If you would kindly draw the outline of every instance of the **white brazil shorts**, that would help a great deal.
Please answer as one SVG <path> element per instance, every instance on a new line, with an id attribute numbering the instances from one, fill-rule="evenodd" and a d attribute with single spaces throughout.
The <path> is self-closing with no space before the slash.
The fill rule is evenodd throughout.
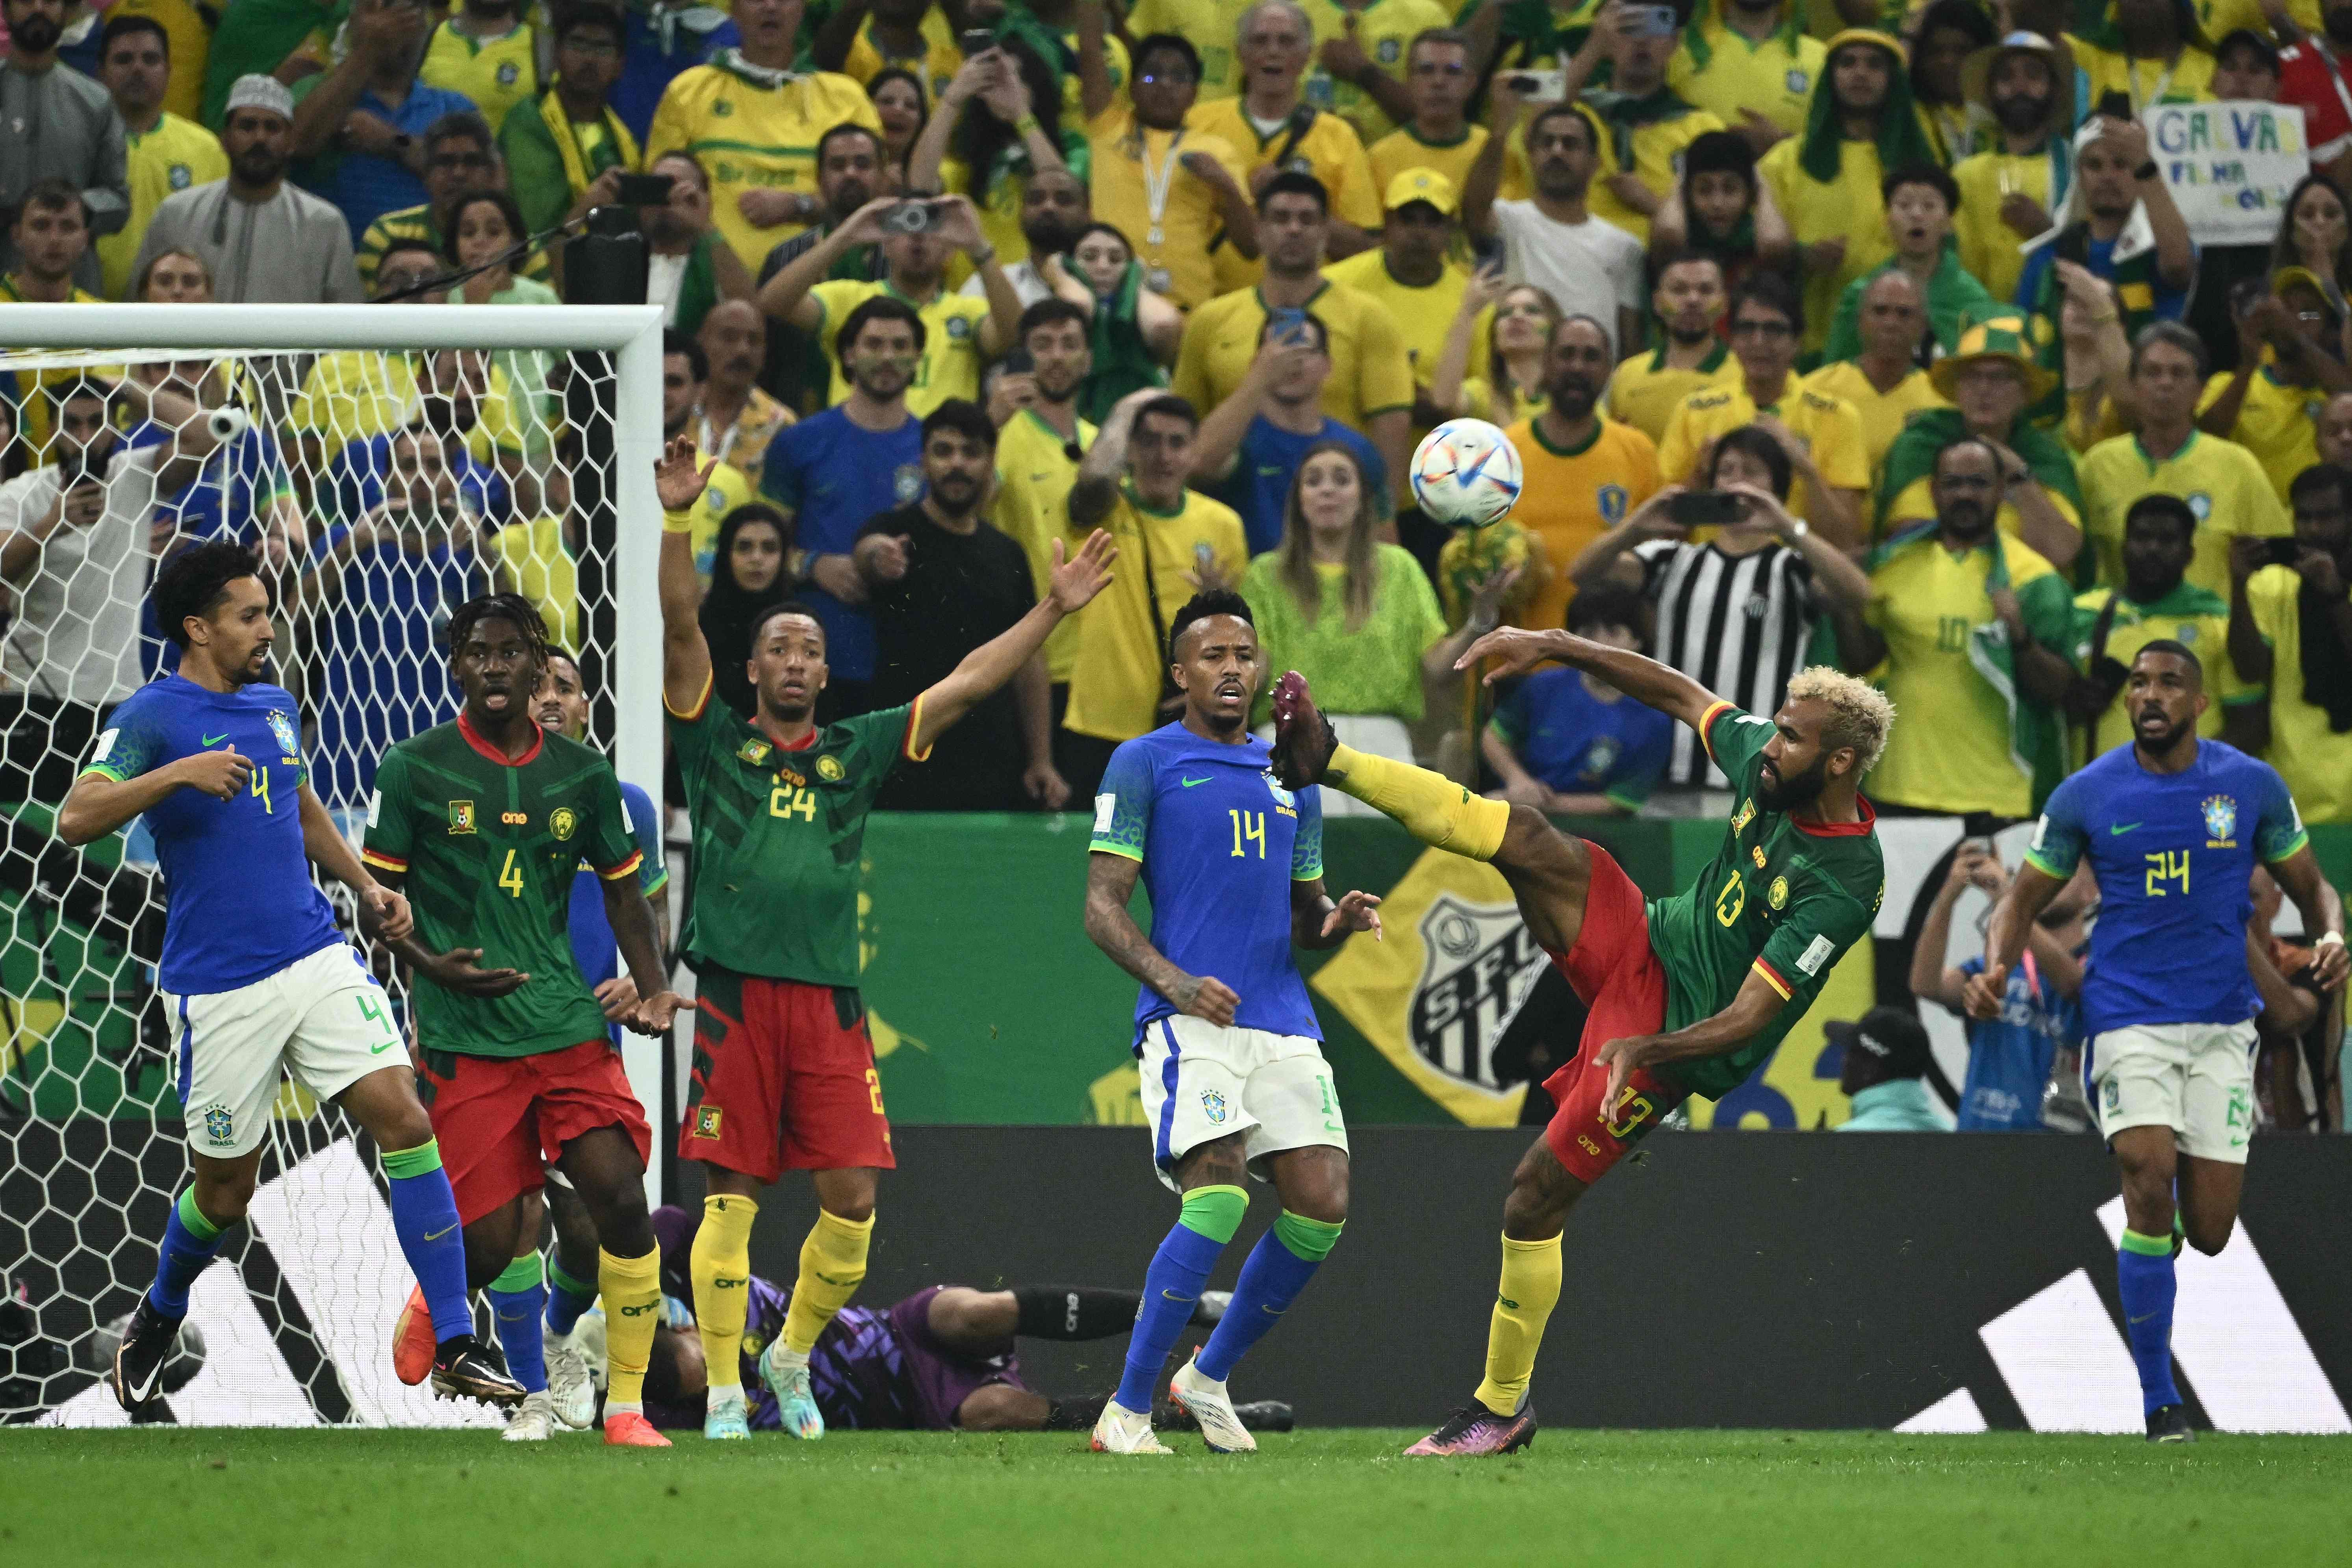
<path id="1" fill-rule="evenodd" d="M 163 995 L 173 1030 L 174 1085 L 184 1110 L 187 1145 L 194 1152 L 216 1159 L 233 1159 L 255 1149 L 268 1132 L 282 1071 L 324 1103 L 373 1071 L 409 1064 L 404 1041 L 389 998 L 352 946 L 339 940 L 252 984 L 231 991 L 185 996 Z"/>
<path id="2" fill-rule="evenodd" d="M 1154 1165 L 1163 1184 L 1178 1191 L 1174 1170 L 1183 1155 L 1202 1144 L 1245 1133 L 1244 1152 L 1253 1175 L 1265 1180 L 1265 1160 L 1280 1152 L 1314 1145 L 1349 1149 L 1344 1120 L 1328 1067 L 1315 1039 L 1218 1025 L 1186 1015 L 1155 1019 L 1146 1027 L 1139 1049 L 1141 1105 L 1152 1134 Z"/>
<path id="3" fill-rule="evenodd" d="M 2257 1030 L 2252 1019 L 2233 1024 L 2193 1023 L 2133 1025 L 2096 1034 L 2083 1051 L 2082 1070 L 2084 1093 L 2098 1117 L 2102 1137 L 2111 1140 L 2121 1130 L 2161 1124 L 2173 1130 L 2179 1152 L 2194 1157 L 2243 1165 L 2254 1120 L 2253 1061 L 2257 1044 Z"/>

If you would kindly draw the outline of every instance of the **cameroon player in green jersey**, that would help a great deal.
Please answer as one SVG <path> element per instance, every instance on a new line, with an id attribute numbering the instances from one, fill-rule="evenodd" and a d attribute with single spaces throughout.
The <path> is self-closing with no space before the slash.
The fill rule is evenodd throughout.
<path id="1" fill-rule="evenodd" d="M 1884 695 L 1853 677 L 1820 666 L 1800 673 L 1772 718 L 1746 714 L 1667 665 L 1567 632 L 1507 629 L 1487 634 L 1463 654 L 1458 668 L 1494 659 L 1487 681 L 1557 659 L 1694 727 L 1735 789 L 1736 805 L 1718 853 L 1694 885 L 1650 904 L 1601 847 L 1559 831 L 1534 808 L 1482 799 L 1439 775 L 1340 746 L 1295 671 L 1276 683 L 1274 772 L 1290 789 L 1318 782 L 1366 801 L 1437 847 L 1493 863 L 1513 891 L 1522 920 L 1590 1010 L 1578 1051 L 1546 1083 L 1558 1110 L 1519 1165 L 1505 1205 L 1501 1281 L 1490 1327 L 1485 1377 L 1473 1399 L 1409 1454 L 1459 1455 L 1507 1453 L 1531 1442 L 1537 1426 L 1528 1392 L 1538 1346 L 1561 1288 L 1560 1236 L 1570 1207 L 1643 1135 L 1691 1092 L 1717 1098 L 1740 1083 L 1808 1009 L 1841 955 L 1869 929 L 1885 888 L 1874 810 L 1856 788 L 1883 750 L 1895 714 Z"/>
<path id="2" fill-rule="evenodd" d="M 635 878 L 641 857 L 613 767 L 595 750 L 538 725 L 530 707 L 550 655 L 538 610 L 520 597 L 500 593 L 459 605 L 448 622 L 453 676 L 464 697 L 458 717 L 394 746 L 379 764 L 362 857 L 382 883 L 409 893 L 415 929 L 390 946 L 411 964 L 416 1035 L 435 1092 L 429 1109 L 464 1226 L 470 1286 L 509 1288 L 526 1196 L 542 1189 L 544 1161 L 556 1162 L 590 1211 L 600 1240 L 599 1281 L 608 1315 L 606 1443 L 615 1446 L 669 1446 L 643 1418 L 641 1387 L 660 1310 L 659 1258 L 642 1188 L 651 1132 L 609 1040 L 604 1009 L 583 979 L 571 948 L 567 910 L 582 860 L 598 872 L 607 916 L 638 995 L 619 1020 L 641 1034 L 665 1035 L 683 1003 L 667 987 L 653 915 Z M 511 1370 L 529 1393 L 508 1435 L 545 1436 L 552 1413 L 537 1312 L 499 1318 Z"/>
<path id="3" fill-rule="evenodd" d="M 665 703 L 695 831 L 693 894 L 684 925 L 684 948 L 699 978 L 695 1057 L 678 1153 L 705 1165 L 707 1198 L 689 1259 L 695 1306 L 709 1377 L 705 1437 L 747 1437 L 740 1351 L 751 1274 L 749 1243 L 759 1193 L 787 1169 L 811 1170 L 820 1213 L 803 1245 L 786 1322 L 758 1361 L 787 1435 L 820 1438 L 824 1424 L 809 1385 L 808 1354 L 865 1277 L 878 1172 L 896 1166 L 857 984 L 860 845 L 867 812 L 883 779 L 900 760 L 921 764 L 936 737 L 1037 657 L 1048 633 L 1109 583 L 1110 536 L 1097 529 L 1066 563 L 1057 541 L 1049 591 L 1017 623 L 976 649 L 911 704 L 817 727 L 814 714 L 827 677 L 824 629 L 805 607 L 785 601 L 762 612 L 751 626 L 746 671 L 757 706 L 750 719 L 713 698 L 711 654 L 699 625 L 690 511 L 710 471 L 683 437 L 671 442 L 656 471 L 667 528 L 661 555 Z"/>

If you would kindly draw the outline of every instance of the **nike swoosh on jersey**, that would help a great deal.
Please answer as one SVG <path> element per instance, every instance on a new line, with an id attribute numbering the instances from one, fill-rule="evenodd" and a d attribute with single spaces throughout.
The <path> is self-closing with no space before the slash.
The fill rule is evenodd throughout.
<path id="1" fill-rule="evenodd" d="M 423 1239 L 427 1242 L 436 1241 L 447 1235 L 458 1227 L 453 1226 L 445 1228 L 439 1232 L 428 1233 L 424 1236 Z"/>
<path id="2" fill-rule="evenodd" d="M 2110 824 L 2108 831 L 2112 836 L 2119 836 L 2133 831 L 2145 824 L 2141 822 L 2135 822 L 2130 824 Z"/>
<path id="3" fill-rule="evenodd" d="M 202 744 L 208 747 L 227 739 L 227 736 L 224 734 L 219 736 L 204 736 Z"/>
<path id="4" fill-rule="evenodd" d="M 1204 784 L 1211 781 L 1210 778 L 1194 779 L 1189 778 L 1180 778 L 1180 782 L 1183 788 L 1191 788 Z"/>

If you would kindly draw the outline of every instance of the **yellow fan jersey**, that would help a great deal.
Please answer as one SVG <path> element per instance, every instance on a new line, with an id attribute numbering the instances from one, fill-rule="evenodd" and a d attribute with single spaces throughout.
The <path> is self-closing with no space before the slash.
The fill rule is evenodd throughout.
<path id="1" fill-rule="evenodd" d="M 1915 411 L 1948 406 L 1947 400 L 1937 392 L 1925 371 L 1913 368 L 1893 390 L 1881 393 L 1855 361 L 1843 361 L 1823 366 L 1801 381 L 1801 387 L 1851 402 L 1860 417 L 1867 465 L 1874 492 L 1887 450 Z"/>
<path id="2" fill-rule="evenodd" d="M 1718 342 L 1696 367 L 1670 367 L 1664 349 L 1636 353 L 1620 363 L 1612 376 L 1604 399 L 1610 415 L 1640 429 L 1655 443 L 1663 441 L 1675 411 L 1694 392 L 1738 383 L 1744 372 L 1725 344 Z"/>
<path id="3" fill-rule="evenodd" d="M 773 246 L 798 234 L 804 225 L 754 226 L 740 214 L 737 199 L 747 191 L 760 189 L 817 194 L 816 143 L 824 131 L 849 121 L 880 133 L 880 120 L 863 87 L 848 76 L 822 72 L 790 76 L 780 86 L 770 88 L 724 64 L 690 68 L 671 81 L 652 122 L 644 154 L 647 167 L 665 153 L 682 151 L 700 163 L 710 182 L 713 225 L 755 277 Z"/>
<path id="4" fill-rule="evenodd" d="M 915 308 L 927 330 L 916 375 L 906 394 L 907 408 L 919 418 L 950 399 L 977 400 L 983 358 L 979 333 L 991 314 L 985 298 L 943 291 L 927 304 L 919 304 L 886 283 L 836 280 L 817 283 L 810 291 L 822 315 L 814 333 L 832 368 L 827 406 L 840 404 L 851 390 L 833 349 L 834 335 L 851 312 L 867 299 L 887 295 Z"/>
<path id="5" fill-rule="evenodd" d="M 1521 497 L 1510 518 L 1539 543 L 1553 574 L 1528 605 L 1522 624 L 1538 629 L 1559 628 L 1575 589 L 1567 569 L 1603 532 L 1622 522 L 1662 486 L 1658 453 L 1647 436 L 1630 425 L 1609 418 L 1599 419 L 1594 433 L 1580 448 L 1556 447 L 1546 438 L 1540 416 L 1512 425 L 1507 434 L 1521 455 L 1524 472 Z"/>
<path id="6" fill-rule="evenodd" d="M 417 73 L 424 84 L 462 94 L 472 101 L 497 133 L 513 106 L 540 96 L 535 29 L 526 21 L 499 38 L 481 39 L 458 30 L 454 17 L 435 29 Z"/>
<path id="7" fill-rule="evenodd" d="M 1020 410 L 1000 431 L 996 451 L 997 492 L 990 517 L 995 528 L 1022 546 L 1029 559 L 1034 586 L 1041 599 L 1049 591 L 1053 540 L 1064 540 L 1066 561 L 1082 549 L 1086 534 L 1070 524 L 1066 497 L 1076 480 L 1080 458 L 1095 439 L 1097 428 L 1081 419 L 1074 444 L 1031 410 Z M 1052 683 L 1067 684 L 1077 654 L 1080 617 L 1066 617 L 1048 637 L 1043 650 Z"/>
<path id="8" fill-rule="evenodd" d="M 166 196 L 226 177 L 229 162 L 215 136 L 200 124 L 166 111 L 151 131 L 127 137 L 127 173 L 131 205 L 129 218 L 121 229 L 94 242 L 101 267 L 103 296 L 110 300 L 128 298 L 138 252 L 154 212 Z"/>
<path id="9" fill-rule="evenodd" d="M 1870 476 L 1860 415 L 1849 402 L 1811 391 L 1791 376 L 1778 401 L 1759 410 L 1740 377 L 1687 397 L 1674 413 L 1659 449 L 1659 471 L 1672 483 L 1692 483 L 1700 451 L 1719 435 L 1754 422 L 1760 411 L 1778 419 L 1806 445 L 1816 468 L 1832 487 L 1867 492 Z M 1804 482 L 1793 483 L 1787 507 L 1795 517 L 1810 517 L 1811 500 Z"/>
<path id="10" fill-rule="evenodd" d="M 1302 0 L 1313 30 L 1317 60 L 1305 79 L 1307 100 L 1349 119 L 1367 148 L 1390 132 L 1397 124 L 1370 95 L 1354 83 L 1338 80 L 1318 62 L 1323 45 L 1331 38 L 1349 37 L 1348 10 L 1332 0 Z M 1412 39 L 1424 29 L 1452 26 L 1452 14 L 1434 0 L 1372 0 L 1353 14 L 1355 41 L 1376 68 L 1395 79 L 1403 79 L 1406 53 Z"/>
<path id="11" fill-rule="evenodd" d="M 2095 553 L 2098 583 L 2118 587 L 2124 581 L 2120 556 L 2124 520 L 2133 500 L 2155 491 L 2184 498 L 2198 521 L 2194 556 L 2186 580 L 2220 596 L 2230 593 L 2229 549 L 2233 536 L 2284 538 L 2293 534 L 2292 519 L 2259 461 L 2247 449 L 2231 441 L 2192 430 L 2184 446 L 2161 463 L 2149 458 L 2137 435 L 2116 436 L 2092 448 L 2077 465 L 2077 477 L 2084 501 L 2084 532 Z"/>
<path id="12" fill-rule="evenodd" d="M 1333 418 L 1360 431 L 1375 416 L 1393 410 L 1411 409 L 1414 381 L 1397 323 L 1379 302 L 1356 289 L 1327 281 L 1304 308 L 1324 324 L 1332 369 L 1322 393 L 1322 408 Z M 1256 354 L 1268 314 L 1259 289 L 1250 288 L 1222 296 L 1195 309 L 1187 324 L 1170 389 L 1203 412 L 1213 408 L 1242 384 Z"/>

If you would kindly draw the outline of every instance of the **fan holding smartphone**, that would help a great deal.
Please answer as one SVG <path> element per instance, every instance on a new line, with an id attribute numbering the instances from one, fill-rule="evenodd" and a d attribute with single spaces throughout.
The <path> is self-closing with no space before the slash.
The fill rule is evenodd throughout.
<path id="1" fill-rule="evenodd" d="M 1654 606 L 1654 655 L 1755 712 L 1776 712 L 1790 675 L 1808 663 L 1812 622 L 1822 610 L 1861 611 L 1870 600 L 1870 581 L 1847 556 L 1786 508 L 1793 468 L 1781 442 L 1752 423 L 1719 436 L 1698 465 L 1696 487 L 1667 486 L 1568 563 L 1568 574 L 1581 592 L 1608 584 L 1636 591 Z M 1724 787 L 1694 732 L 1677 728 L 1664 782 L 1669 785 Z"/>

